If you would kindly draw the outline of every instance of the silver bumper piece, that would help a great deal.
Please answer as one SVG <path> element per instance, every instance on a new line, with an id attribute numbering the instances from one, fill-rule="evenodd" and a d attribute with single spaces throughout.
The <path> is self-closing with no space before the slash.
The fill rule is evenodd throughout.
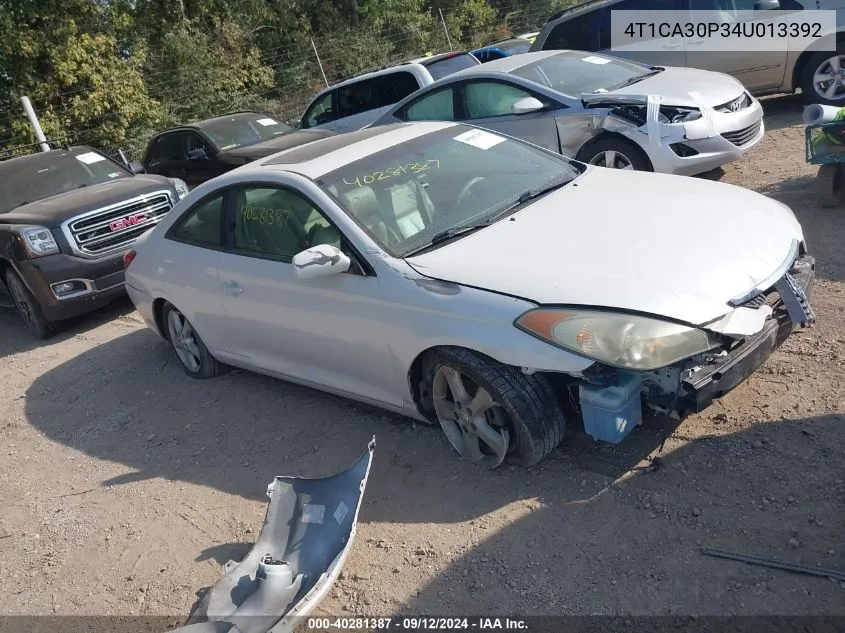
<path id="1" fill-rule="evenodd" d="M 266 490 L 270 501 L 262 529 L 252 549 L 240 564 L 230 560 L 224 566 L 224 576 L 204 597 L 186 625 L 171 631 L 182 633 L 291 633 L 300 625 L 297 619 L 310 613 L 324 597 L 336 580 L 351 548 L 375 446 L 375 437 L 364 454 L 346 471 L 324 478 L 276 477 Z"/>

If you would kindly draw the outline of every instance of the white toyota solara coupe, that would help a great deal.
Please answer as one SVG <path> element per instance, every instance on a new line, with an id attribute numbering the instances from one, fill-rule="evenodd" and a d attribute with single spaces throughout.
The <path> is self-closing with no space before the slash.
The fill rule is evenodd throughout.
<path id="1" fill-rule="evenodd" d="M 563 403 L 575 399 L 587 433 L 601 441 L 620 442 L 648 410 L 678 416 L 703 409 L 755 371 L 795 327 L 815 321 L 807 298 L 814 278 L 814 259 L 807 254 L 801 227 L 788 206 L 739 187 L 690 178 L 587 166 L 524 142 L 475 127 L 447 122 L 425 122 L 372 128 L 314 142 L 247 165 L 197 187 L 125 256 L 127 291 L 149 326 L 172 344 L 188 375 L 208 379 L 228 365 L 246 368 L 353 398 L 441 426 L 453 447 L 466 458 L 496 466 L 508 457 L 525 466 L 538 462 L 561 441 L 566 423 Z"/>

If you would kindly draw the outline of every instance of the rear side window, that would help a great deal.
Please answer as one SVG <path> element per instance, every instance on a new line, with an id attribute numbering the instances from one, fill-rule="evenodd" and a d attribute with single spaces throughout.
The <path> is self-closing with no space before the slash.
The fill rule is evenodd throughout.
<path id="1" fill-rule="evenodd" d="M 550 32 L 542 45 L 542 50 L 549 50 L 566 49 L 588 51 L 596 51 L 598 41 L 597 34 L 601 13 L 597 11 L 592 11 L 558 23 Z"/>
<path id="2" fill-rule="evenodd" d="M 401 71 L 380 76 L 376 79 L 379 91 L 378 107 L 384 107 L 393 105 L 416 91 L 420 88 L 417 78 L 411 73 L 407 71 Z"/>
<path id="3" fill-rule="evenodd" d="M 599 11 L 595 12 L 591 15 L 600 15 L 597 30 L 598 45 L 597 50 L 610 50 L 612 45 L 611 39 L 611 11 L 646 11 L 650 10 L 661 11 L 669 11 L 680 10 L 686 7 L 674 0 L 623 0 L 623 1 L 609 6 Z M 707 0 L 710 5 L 710 11 L 715 7 L 719 0 Z M 692 0 L 694 6 L 702 0 Z M 642 33 L 648 33 L 645 28 Z M 647 36 L 642 39 L 651 39 Z"/>
<path id="4" fill-rule="evenodd" d="M 184 214 L 170 231 L 168 236 L 176 240 L 199 246 L 218 249 L 222 247 L 222 232 L 223 194 L 218 194 L 202 200 Z"/>
<path id="5" fill-rule="evenodd" d="M 480 64 L 479 60 L 469 53 L 461 53 L 442 58 L 429 62 L 422 62 L 435 81 L 459 71 L 476 66 Z"/>

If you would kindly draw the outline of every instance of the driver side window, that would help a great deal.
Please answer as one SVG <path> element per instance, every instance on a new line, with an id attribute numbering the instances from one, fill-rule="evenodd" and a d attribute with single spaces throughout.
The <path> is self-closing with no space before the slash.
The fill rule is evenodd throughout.
<path id="1" fill-rule="evenodd" d="M 526 91 L 510 84 L 489 81 L 469 82 L 465 87 L 465 96 L 467 112 L 469 119 L 476 119 L 509 115 L 513 113 L 513 105 L 522 99 L 534 96 Z"/>
<path id="2" fill-rule="evenodd" d="M 233 219 L 233 234 L 230 239 L 233 249 L 243 254 L 288 262 L 299 252 L 317 244 L 328 244 L 341 248 L 341 234 L 317 208 L 301 194 L 290 189 L 278 187 L 247 187 L 234 190 Z"/>

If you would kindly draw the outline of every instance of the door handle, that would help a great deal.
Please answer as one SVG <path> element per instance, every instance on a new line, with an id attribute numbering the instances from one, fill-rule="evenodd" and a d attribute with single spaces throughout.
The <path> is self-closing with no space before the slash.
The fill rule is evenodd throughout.
<path id="1" fill-rule="evenodd" d="M 705 41 L 704 39 L 701 39 L 697 40 L 692 40 L 688 41 L 688 44 L 696 45 L 701 44 Z"/>
<path id="2" fill-rule="evenodd" d="M 677 48 L 682 45 L 679 43 L 673 43 L 669 44 L 664 44 L 661 48 L 668 49 L 672 49 Z"/>
<path id="3" fill-rule="evenodd" d="M 234 296 L 239 295 L 243 293 L 243 288 L 233 281 L 222 283 L 222 287 L 225 293 Z"/>

